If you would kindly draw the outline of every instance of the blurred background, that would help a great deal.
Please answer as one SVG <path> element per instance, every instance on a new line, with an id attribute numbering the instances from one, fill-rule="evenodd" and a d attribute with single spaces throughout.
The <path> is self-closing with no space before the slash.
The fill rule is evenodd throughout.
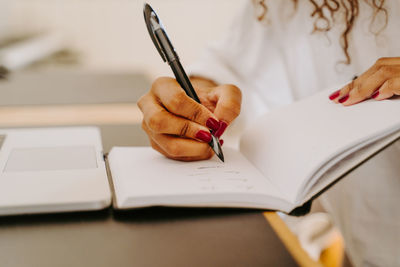
<path id="1" fill-rule="evenodd" d="M 41 35 L 50 35 L 57 40 L 52 40 L 53 44 L 57 43 L 57 49 L 68 51 L 76 62 L 70 68 L 88 71 L 136 72 L 145 74 L 152 78 L 161 74 L 170 74 L 170 70 L 162 62 L 150 40 L 144 24 L 142 10 L 144 1 L 130 0 L 1 0 L 0 5 L 0 43 L 3 48 L 13 40 Z M 209 40 L 217 39 L 230 22 L 233 15 L 240 6 L 241 0 L 205 0 L 201 1 L 189 0 L 154 0 L 149 2 L 160 15 L 177 50 L 180 54 L 184 63 L 189 64 L 196 59 L 197 55 Z"/>
<path id="2" fill-rule="evenodd" d="M 162 60 L 150 39 L 143 18 L 143 1 L 131 0 L 0 0 L 0 127 L 31 127 L 93 125 L 101 127 L 106 152 L 114 145 L 148 145 L 148 139 L 140 129 L 141 114 L 135 103 L 149 88 L 153 79 L 158 76 L 165 75 L 172 76 L 171 70 Z M 206 0 L 202 1 L 188 0 L 154 0 L 148 2 L 153 6 L 163 21 L 184 65 L 190 65 L 210 40 L 218 39 L 227 27 L 242 4 L 242 0 Z"/>

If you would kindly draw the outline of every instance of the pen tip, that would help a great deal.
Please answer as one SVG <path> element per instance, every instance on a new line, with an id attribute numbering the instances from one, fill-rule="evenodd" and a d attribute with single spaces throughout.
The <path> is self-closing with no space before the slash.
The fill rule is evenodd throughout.
<path id="1" fill-rule="evenodd" d="M 220 150 L 219 153 L 217 153 L 218 158 L 223 162 L 224 162 L 224 156 L 222 150 Z"/>
<path id="2" fill-rule="evenodd" d="M 209 144 L 210 146 L 221 161 L 224 162 L 224 157 L 219 140 L 218 139 L 218 138 L 213 135 L 212 134 L 212 139 Z"/>

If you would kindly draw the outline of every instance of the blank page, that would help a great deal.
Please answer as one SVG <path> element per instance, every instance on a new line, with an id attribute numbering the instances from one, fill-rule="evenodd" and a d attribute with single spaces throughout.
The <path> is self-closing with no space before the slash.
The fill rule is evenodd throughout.
<path id="1" fill-rule="evenodd" d="M 360 143 L 368 144 L 368 140 L 373 140 L 374 137 L 384 134 L 388 135 L 400 129 L 400 98 L 381 101 L 369 100 L 359 104 L 347 107 L 333 103 L 327 98 L 332 90 L 327 90 L 298 102 L 266 114 L 257 120 L 257 124 L 252 126 L 247 129 L 241 139 L 240 150 L 246 158 L 262 172 L 264 176 L 268 177 L 283 191 L 287 192 L 291 197 L 291 201 L 295 202 L 297 197 L 306 181 L 311 178 L 320 167 L 341 153 Z"/>
<path id="2" fill-rule="evenodd" d="M 205 202 L 209 203 L 224 200 L 224 195 L 245 195 L 246 202 L 257 202 L 256 198 L 247 197 L 253 195 L 267 195 L 271 197 L 281 198 L 282 196 L 273 184 L 255 168 L 236 150 L 224 148 L 225 164 L 215 157 L 209 160 L 192 162 L 184 162 L 168 159 L 149 147 L 114 147 L 110 153 L 108 159 L 115 190 L 118 208 L 124 208 L 137 206 L 160 205 L 166 204 L 175 205 L 180 205 Z M 230 200 L 240 202 L 243 198 L 238 197 Z M 201 196 L 207 195 L 207 199 Z"/>

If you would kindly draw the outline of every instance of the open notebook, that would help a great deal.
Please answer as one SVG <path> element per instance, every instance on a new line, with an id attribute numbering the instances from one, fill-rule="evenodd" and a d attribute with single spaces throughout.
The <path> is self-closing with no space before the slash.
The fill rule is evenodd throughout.
<path id="1" fill-rule="evenodd" d="M 352 169 L 400 137 L 400 98 L 381 101 L 370 100 L 357 105 L 346 107 L 332 103 L 328 98 L 330 91 L 324 91 L 316 95 L 264 115 L 245 131 L 240 141 L 240 151 L 224 148 L 225 164 L 215 158 L 206 161 L 192 162 L 181 162 L 167 159 L 148 147 L 114 147 L 108 157 L 109 166 L 114 187 L 114 208 L 125 209 L 158 205 L 165 206 L 234 207 L 259 208 L 289 212 L 302 205 L 320 193 Z"/>
<path id="2" fill-rule="evenodd" d="M 149 147 L 113 147 L 105 162 L 103 155 L 99 129 L 92 127 L 19 129 L 0 129 L 0 215 L 104 209 L 109 206 L 113 195 L 115 209 L 126 209 L 151 206 L 235 207 L 270 209 L 300 214 L 296 208 L 301 206 L 319 194 L 353 168 L 400 137 L 400 98 L 377 102 L 372 100 L 350 107 L 344 107 L 331 103 L 328 99 L 329 91 L 317 95 L 267 114 L 257 120 L 257 124 L 248 127 L 241 138 L 240 150 L 224 148 L 225 164 L 214 158 L 206 161 L 182 162 L 167 159 Z M 107 177 L 106 166 L 107 160 L 110 177 Z M 114 187 L 110 189 L 109 180 Z"/>

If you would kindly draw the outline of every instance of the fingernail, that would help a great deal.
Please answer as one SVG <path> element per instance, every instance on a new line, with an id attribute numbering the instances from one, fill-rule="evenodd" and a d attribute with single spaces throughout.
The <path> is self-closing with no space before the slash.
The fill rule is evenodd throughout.
<path id="1" fill-rule="evenodd" d="M 201 130 L 197 132 L 195 137 L 200 140 L 204 141 L 204 142 L 208 143 L 210 142 L 212 138 L 211 133 L 203 130 Z"/>
<path id="2" fill-rule="evenodd" d="M 222 121 L 220 121 L 220 124 L 218 129 L 215 133 L 215 136 L 218 138 L 223 134 L 228 125 L 226 122 Z"/>
<path id="3" fill-rule="evenodd" d="M 329 96 L 329 99 L 332 100 L 336 99 L 340 94 L 340 90 L 338 90 L 336 91 Z"/>
<path id="4" fill-rule="evenodd" d="M 219 140 L 221 147 L 223 145 L 224 141 L 225 140 L 221 139 Z"/>
<path id="5" fill-rule="evenodd" d="M 378 97 L 379 93 L 379 90 L 375 91 L 371 96 L 371 98 L 375 98 L 374 99 Z"/>
<path id="6" fill-rule="evenodd" d="M 349 96 L 349 94 L 347 94 L 345 95 L 338 100 L 339 103 L 343 103 L 348 100 Z"/>
<path id="7" fill-rule="evenodd" d="M 220 126 L 220 123 L 216 120 L 215 119 L 210 117 L 206 122 L 206 126 L 212 130 L 215 131 L 217 131 Z"/>

